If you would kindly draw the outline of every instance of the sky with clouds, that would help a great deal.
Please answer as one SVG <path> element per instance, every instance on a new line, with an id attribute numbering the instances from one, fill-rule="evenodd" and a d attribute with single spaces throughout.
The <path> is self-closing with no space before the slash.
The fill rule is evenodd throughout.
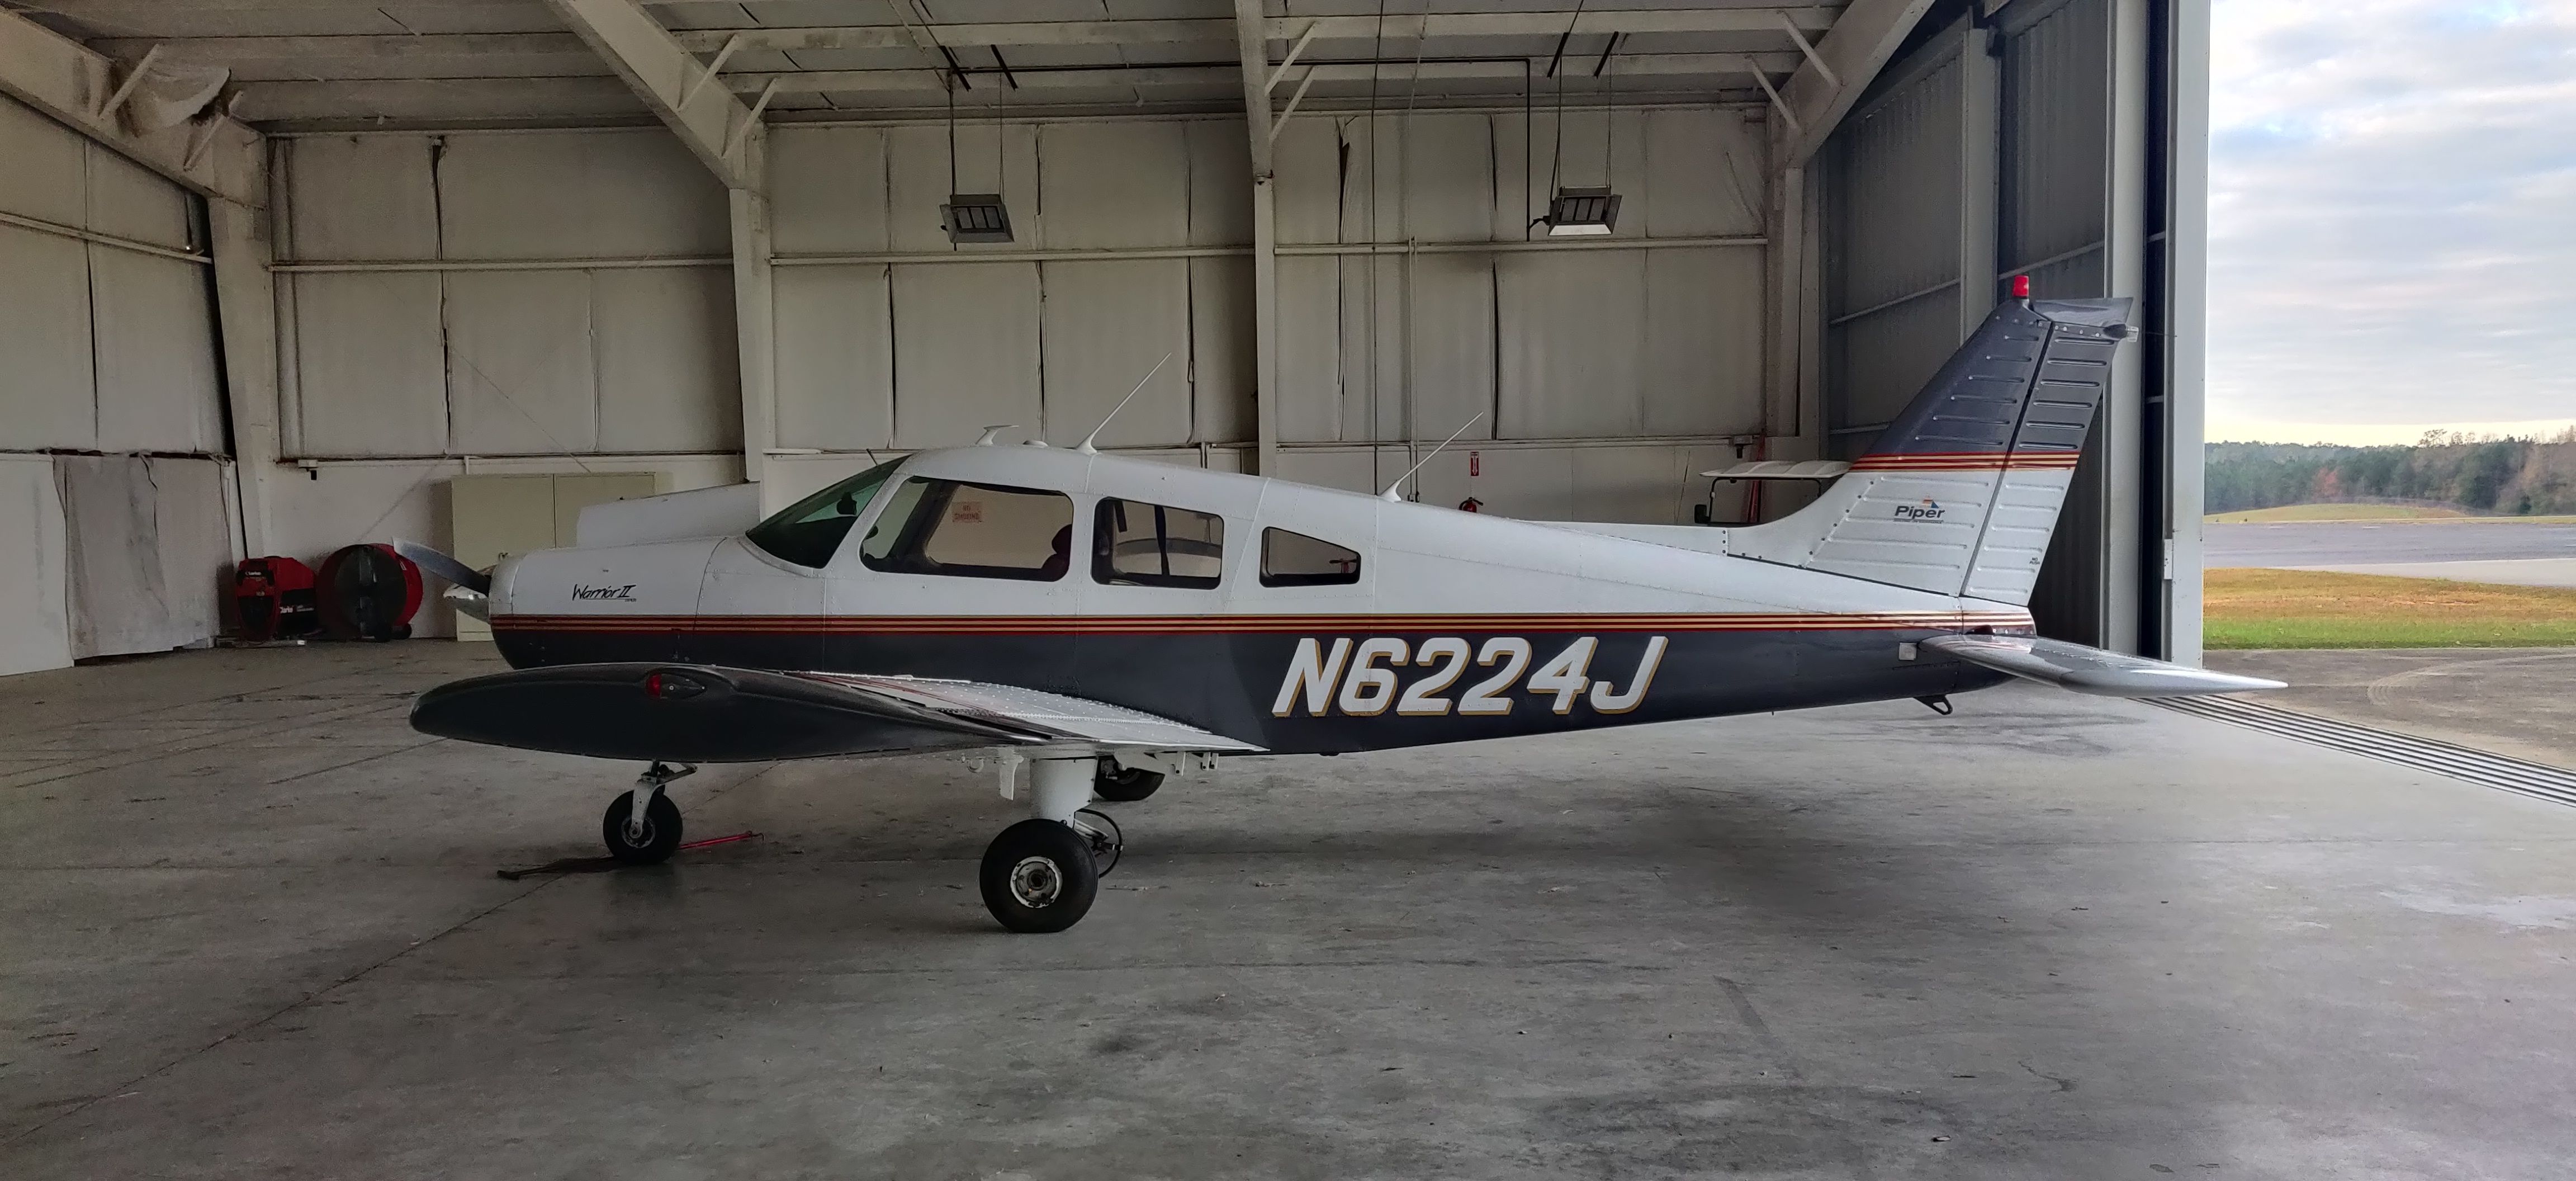
<path id="1" fill-rule="evenodd" d="M 2211 165 L 2209 437 L 2370 442 L 2372 428 L 2576 421 L 2576 0 L 2214 0 Z"/>

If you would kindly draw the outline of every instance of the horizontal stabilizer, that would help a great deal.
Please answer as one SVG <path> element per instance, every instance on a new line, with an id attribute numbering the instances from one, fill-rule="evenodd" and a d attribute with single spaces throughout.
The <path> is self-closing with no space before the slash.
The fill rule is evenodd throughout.
<path id="1" fill-rule="evenodd" d="M 2208 671 L 2046 638 L 1952 634 L 1921 640 L 1921 647 L 2008 674 L 2090 695 L 2141 698 L 2277 689 L 2287 687 L 2282 682 Z"/>

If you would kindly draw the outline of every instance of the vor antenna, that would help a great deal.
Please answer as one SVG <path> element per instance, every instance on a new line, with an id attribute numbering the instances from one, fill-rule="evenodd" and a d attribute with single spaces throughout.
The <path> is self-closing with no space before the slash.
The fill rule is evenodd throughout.
<path id="1" fill-rule="evenodd" d="M 1380 494 L 1382 499 L 1392 502 L 1401 502 L 1398 490 L 1406 479 L 1411 477 L 1449 445 L 1482 418 L 1483 412 L 1479 411 L 1431 452 L 1401 475 Z"/>
<path id="2" fill-rule="evenodd" d="M 1135 386 L 1090 433 L 1077 448 L 1081 454 L 1096 454 L 1095 440 L 1101 432 L 1145 386 L 1164 364 L 1168 362 L 1173 353 L 1167 352 Z"/>

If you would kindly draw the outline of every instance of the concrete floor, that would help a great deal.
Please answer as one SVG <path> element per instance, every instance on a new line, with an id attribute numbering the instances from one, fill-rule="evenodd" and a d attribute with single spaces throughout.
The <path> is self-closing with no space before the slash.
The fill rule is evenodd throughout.
<path id="1" fill-rule="evenodd" d="M 1121 810 L 1133 847 L 1088 921 L 1067 936 L 1000 935 L 975 900 L 972 860 L 1014 811 L 951 761 L 710 770 L 677 790 L 694 834 L 766 833 L 653 870 L 507 883 L 491 870 L 595 851 L 598 812 L 634 769 L 425 741 L 402 724 L 407 693 L 477 667 L 470 646 L 421 644 L 190 654 L 0 680 L 0 1177 L 1213 1177 L 2560 1178 L 2576 1153 L 2576 812 L 2142 706 L 2011 687 L 1965 698 L 1949 720 L 1908 703 L 1341 759 L 1248 760 Z"/>
<path id="2" fill-rule="evenodd" d="M 2290 709 L 2461 744 L 2576 770 L 2576 648 L 2363 650 L 2240 650 L 2207 652 L 2205 662 L 2210 668 L 2289 682 L 2290 689 L 2261 695 L 2260 700 Z"/>

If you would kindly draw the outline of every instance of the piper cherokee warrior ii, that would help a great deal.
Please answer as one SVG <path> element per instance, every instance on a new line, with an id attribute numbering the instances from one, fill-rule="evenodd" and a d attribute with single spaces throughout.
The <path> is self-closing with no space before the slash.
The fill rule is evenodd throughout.
<path id="1" fill-rule="evenodd" d="M 403 550 L 460 586 L 450 595 L 487 618 L 511 671 L 450 683 L 421 696 L 411 718 L 421 732 L 476 742 L 651 763 L 635 790 L 609 804 L 602 835 L 619 860 L 655 863 L 679 846 L 681 817 L 662 789 L 692 764 L 928 752 L 978 753 L 999 763 L 1006 797 L 1026 765 L 1032 817 L 1002 831 L 981 861 L 980 891 L 993 916 L 1013 932 L 1062 931 L 1084 916 L 1120 839 L 1092 800 L 1142 800 L 1167 777 L 1212 770 L 1223 755 L 1350 752 L 1910 697 L 1947 710 L 1946 696 L 2022 677 L 2096 695 L 2157 696 L 2280 686 L 2036 637 L 2027 601 L 2126 325 L 2128 300 L 2039 302 L 2001 305 L 1851 468 L 1802 511 L 1748 528 L 1524 522 L 1267 479 L 1032 445 L 980 445 L 914 454 L 843 480 L 736 535 L 704 537 L 683 518 L 643 543 L 544 550 L 509 558 L 487 576 L 413 545 Z"/>

